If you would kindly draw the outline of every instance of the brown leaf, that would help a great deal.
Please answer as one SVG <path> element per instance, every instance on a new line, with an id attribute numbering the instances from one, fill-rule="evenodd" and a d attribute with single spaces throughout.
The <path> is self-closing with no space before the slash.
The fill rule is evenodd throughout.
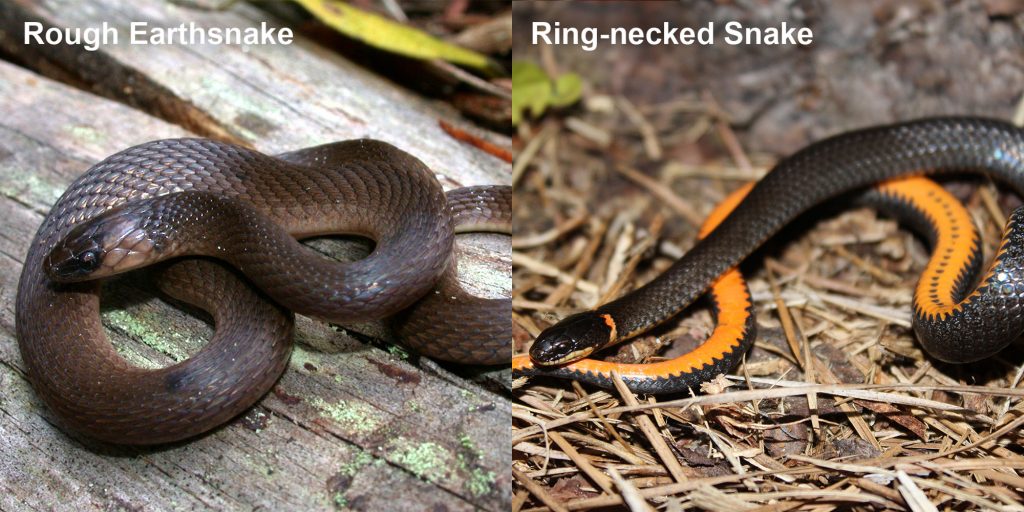
<path id="1" fill-rule="evenodd" d="M 862 400 L 855 400 L 854 402 L 861 406 L 871 410 L 877 414 L 882 415 L 887 419 L 904 427 L 914 434 L 923 441 L 927 439 L 927 427 L 923 421 L 897 407 L 887 403 Z"/>

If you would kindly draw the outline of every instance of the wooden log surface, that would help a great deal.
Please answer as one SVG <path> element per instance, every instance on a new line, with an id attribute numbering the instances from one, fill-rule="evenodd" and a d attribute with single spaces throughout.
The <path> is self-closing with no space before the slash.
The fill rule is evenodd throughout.
<path id="1" fill-rule="evenodd" d="M 438 119 L 462 125 L 450 110 L 426 101 L 302 38 L 290 47 L 130 46 L 124 43 L 88 53 L 80 48 L 19 45 L 17 33 L 25 19 L 38 18 L 53 26 L 94 26 L 103 21 L 122 26 L 139 19 L 170 26 L 191 19 L 207 26 L 250 26 L 267 16 L 244 4 L 225 12 L 201 13 L 156 1 L 118 2 L 110 0 L 75 9 L 66 2 L 0 2 L 0 46 L 16 60 L 60 78 L 64 76 L 81 88 L 117 98 L 128 105 L 105 99 L 0 61 L 0 219 L 0 475 L 1 509 L 283 509 L 437 510 L 508 509 L 511 473 L 508 458 L 510 407 L 504 395 L 466 381 L 426 361 L 346 336 L 346 330 L 386 341 L 388 333 L 376 324 L 334 327 L 299 317 L 295 352 L 283 378 L 257 406 L 220 429 L 192 441 L 154 449 L 128 449 L 101 445 L 62 433 L 26 379 L 15 339 L 14 300 L 23 257 L 39 223 L 70 181 L 94 163 L 117 150 L 153 139 L 201 134 L 236 140 L 271 154 L 335 140 L 366 136 L 386 140 L 416 155 L 435 171 L 445 187 L 510 181 L 508 165 L 448 137 L 438 126 Z M 109 337 L 126 359 L 142 366 L 163 366 L 186 357 L 206 341 L 213 329 L 204 321 L 162 301 L 142 278 L 128 277 L 105 286 L 102 313 Z M 508 241 L 491 237 L 459 238 L 465 256 L 459 272 L 469 287 L 488 297 L 511 291 Z"/>

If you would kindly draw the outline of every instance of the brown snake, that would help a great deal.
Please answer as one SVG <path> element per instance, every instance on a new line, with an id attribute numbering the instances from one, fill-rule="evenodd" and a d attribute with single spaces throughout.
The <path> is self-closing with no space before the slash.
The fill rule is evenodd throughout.
<path id="1" fill-rule="evenodd" d="M 99 440 L 126 444 L 155 444 L 188 438 L 217 426 L 245 410 L 266 393 L 284 370 L 290 353 L 294 312 L 336 322 L 361 321 L 393 316 L 398 335 L 421 354 L 441 359 L 474 364 L 506 364 L 511 358 L 510 300 L 474 298 L 458 286 L 453 255 L 455 231 L 510 231 L 511 191 L 509 187 L 472 187 L 445 195 L 434 175 L 416 158 L 388 144 L 364 139 L 323 145 L 273 157 L 238 146 L 204 139 L 175 139 L 150 142 L 116 153 L 89 169 L 59 199 L 37 233 L 26 258 L 18 290 L 16 320 L 20 350 L 34 388 L 65 426 Z M 171 295 L 211 312 L 217 329 L 211 341 L 191 358 L 162 369 L 141 369 L 126 362 L 107 341 L 99 314 L 99 287 L 96 278 L 183 255 L 207 255 L 229 262 L 257 286 L 242 281 L 234 270 L 205 259 L 191 258 L 158 267 L 159 286 Z M 377 243 L 369 257 L 353 262 L 329 262 L 297 242 L 299 238 L 340 233 L 366 236 Z"/>

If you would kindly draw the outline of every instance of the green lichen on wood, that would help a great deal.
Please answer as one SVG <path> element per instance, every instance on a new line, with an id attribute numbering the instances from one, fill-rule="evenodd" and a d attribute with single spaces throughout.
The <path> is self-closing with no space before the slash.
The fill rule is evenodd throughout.
<path id="1" fill-rule="evenodd" d="M 462 433 L 459 437 L 459 443 L 463 448 L 475 453 L 476 451 L 475 444 L 470 436 L 466 433 Z"/>
<path id="2" fill-rule="evenodd" d="M 393 448 L 389 457 L 392 462 L 408 470 L 419 478 L 432 483 L 436 483 L 447 476 L 452 457 L 450 452 L 439 444 L 432 442 L 412 442 L 403 437 L 397 437 L 393 443 Z"/>
<path id="3" fill-rule="evenodd" d="M 468 472 L 468 477 L 464 483 L 464 488 L 475 497 L 479 497 L 493 492 L 496 476 L 493 471 L 487 471 L 480 468 L 471 468 Z"/>
<path id="4" fill-rule="evenodd" d="M 384 422 L 379 411 L 366 403 L 342 400 L 331 403 L 317 397 L 311 400 L 311 404 L 329 418 L 347 430 L 356 433 L 366 434 L 374 432 L 380 429 Z"/>
<path id="5" fill-rule="evenodd" d="M 299 371 L 306 373 L 311 373 L 305 366 L 307 362 L 317 367 L 321 366 L 320 359 L 317 354 L 305 349 L 300 345 L 296 345 L 293 347 L 289 365 Z"/>
<path id="6" fill-rule="evenodd" d="M 389 344 L 387 347 L 388 352 L 393 356 L 399 359 L 404 360 L 408 360 L 410 356 L 409 352 L 403 347 L 399 345 L 393 344 Z"/>
<path id="7" fill-rule="evenodd" d="M 375 461 L 375 457 L 369 453 L 363 450 L 359 450 L 351 460 L 341 466 L 340 473 L 349 477 L 353 477 L 364 467 Z"/>
<path id="8" fill-rule="evenodd" d="M 73 125 L 66 130 L 73 139 L 82 143 L 93 144 L 98 144 L 102 142 L 106 139 L 106 135 L 100 131 L 91 126 L 81 125 Z"/>
<path id="9" fill-rule="evenodd" d="M 340 492 L 335 492 L 332 499 L 335 508 L 340 509 L 348 509 L 348 499 L 344 494 Z"/>
<path id="10" fill-rule="evenodd" d="M 493 491 L 496 476 L 493 471 L 487 471 L 475 465 L 482 457 L 473 440 L 467 433 L 461 433 L 458 440 L 463 452 L 458 454 L 458 468 L 468 476 L 463 485 L 466 490 L 471 494 L 478 497 L 489 493 Z"/>
<path id="11" fill-rule="evenodd" d="M 4 166 L 0 168 L 0 191 L 0 195 L 14 199 L 20 202 L 27 203 L 37 202 L 41 204 L 48 205 L 55 203 L 63 193 L 64 185 L 57 185 L 42 180 L 34 173 L 28 173 L 16 168 Z"/>
<path id="12" fill-rule="evenodd" d="M 140 341 L 144 344 L 170 357 L 173 361 L 178 362 L 187 359 L 190 355 L 183 347 L 189 340 L 187 336 L 175 331 L 158 332 L 150 328 L 150 324 L 161 322 L 152 322 L 148 315 L 142 315 L 136 316 L 124 310 L 112 310 L 101 313 L 102 319 L 109 325 Z"/>

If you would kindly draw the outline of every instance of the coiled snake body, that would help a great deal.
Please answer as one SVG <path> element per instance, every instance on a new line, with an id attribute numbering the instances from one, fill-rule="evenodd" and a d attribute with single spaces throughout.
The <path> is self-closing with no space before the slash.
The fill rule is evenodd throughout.
<path id="1" fill-rule="evenodd" d="M 526 355 L 516 356 L 512 364 L 514 375 L 543 375 L 587 381 L 605 387 L 612 386 L 611 371 L 618 371 L 628 387 L 636 391 L 660 393 L 688 391 L 717 374 L 732 369 L 753 341 L 754 325 L 751 298 L 734 267 L 781 228 L 812 207 L 841 195 L 899 178 L 964 171 L 986 173 L 1024 195 L 1024 129 L 1002 121 L 968 117 L 925 119 L 846 132 L 815 143 L 779 162 L 763 179 L 727 202 L 731 203 L 707 225 L 700 242 L 661 275 L 625 296 L 592 310 L 571 315 L 541 332 Z M 982 251 L 966 214 L 934 182 L 919 182 L 895 187 L 885 183 L 874 202 L 905 216 L 936 244 L 932 259 L 915 293 L 913 327 L 928 354 L 946 362 L 972 362 L 995 354 L 1024 333 L 1024 208 L 1019 208 L 1008 219 L 1002 243 L 989 270 L 972 290 Z M 680 312 L 709 288 L 719 314 L 720 326 L 704 346 L 674 359 L 648 365 L 623 365 L 583 358 L 598 350 L 651 329 Z"/>
<path id="2" fill-rule="evenodd" d="M 476 298 L 458 288 L 452 255 L 455 230 L 475 231 L 474 223 L 484 223 L 483 230 L 509 231 L 511 198 L 508 186 L 460 189 L 447 198 L 431 171 L 416 158 L 386 143 L 370 140 L 343 141 L 271 157 L 249 149 L 205 139 L 171 139 L 142 144 L 106 158 L 75 181 L 55 205 L 38 232 L 26 258 L 18 291 L 16 321 L 20 349 L 34 388 L 67 427 L 98 439 L 119 443 L 150 444 L 184 439 L 213 428 L 248 408 L 271 387 L 286 366 L 291 345 L 292 311 L 335 322 L 377 319 L 397 314 L 397 332 L 418 351 L 436 358 L 479 364 L 506 363 L 510 357 L 509 300 Z M 99 285 L 91 279 L 183 255 L 209 255 L 228 261 L 257 285 L 262 294 L 222 265 L 199 259 L 181 260 L 159 270 L 160 286 L 173 296 L 210 311 L 217 326 L 213 339 L 191 358 L 160 370 L 140 369 L 124 361 L 106 339 L 99 315 Z M 366 259 L 348 263 L 328 262 L 297 242 L 296 238 L 339 233 L 364 235 L 377 243 Z"/>

